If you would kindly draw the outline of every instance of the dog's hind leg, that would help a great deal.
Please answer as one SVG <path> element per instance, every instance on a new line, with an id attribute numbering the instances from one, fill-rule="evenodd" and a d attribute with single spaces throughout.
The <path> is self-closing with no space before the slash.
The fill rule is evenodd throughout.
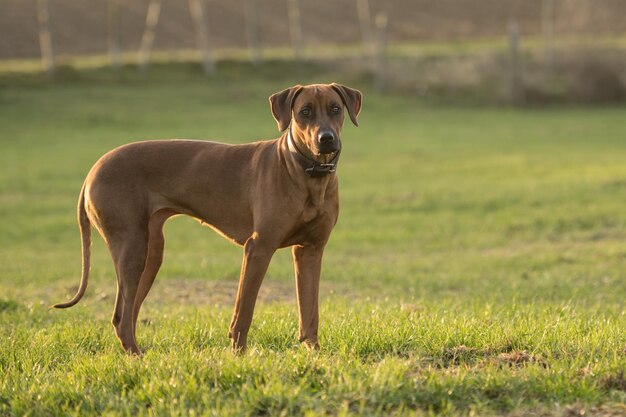
<path id="1" fill-rule="evenodd" d="M 125 351 L 136 354 L 140 353 L 135 340 L 134 321 L 134 305 L 140 282 L 146 263 L 148 248 L 148 234 L 147 229 L 128 228 L 123 233 L 112 235 L 105 233 L 117 274 L 118 286 L 113 323 L 118 337 Z"/>
<path id="2" fill-rule="evenodd" d="M 140 279 L 138 288 L 134 303 L 133 320 L 133 327 L 136 331 L 137 318 L 143 302 L 148 294 L 152 286 L 162 263 L 163 257 L 165 240 L 163 233 L 163 227 L 166 220 L 175 213 L 166 211 L 154 214 L 151 218 L 149 224 L 149 235 L 147 257 L 144 269 Z"/>

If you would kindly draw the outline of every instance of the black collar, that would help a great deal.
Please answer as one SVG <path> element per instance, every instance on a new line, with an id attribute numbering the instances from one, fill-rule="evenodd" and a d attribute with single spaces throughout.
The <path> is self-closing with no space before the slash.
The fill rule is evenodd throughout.
<path id="1" fill-rule="evenodd" d="M 336 171 L 337 164 L 341 151 L 341 144 L 334 156 L 328 163 L 321 163 L 309 157 L 302 152 L 300 150 L 293 139 L 291 133 L 291 128 L 289 128 L 288 135 L 288 145 L 291 152 L 295 157 L 298 162 L 305 170 L 305 171 L 310 177 L 315 178 L 323 177 Z"/>

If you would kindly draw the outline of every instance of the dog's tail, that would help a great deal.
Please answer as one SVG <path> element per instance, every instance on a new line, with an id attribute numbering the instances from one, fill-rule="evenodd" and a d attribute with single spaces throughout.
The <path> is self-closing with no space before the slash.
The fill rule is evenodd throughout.
<path id="1" fill-rule="evenodd" d="M 80 194 L 77 211 L 78 211 L 78 221 L 82 242 L 82 275 L 79 288 L 75 296 L 70 301 L 53 305 L 54 308 L 65 308 L 72 307 L 80 301 L 86 290 L 88 282 L 90 267 L 90 256 L 91 234 L 91 225 L 85 209 L 85 184 L 84 184 Z"/>

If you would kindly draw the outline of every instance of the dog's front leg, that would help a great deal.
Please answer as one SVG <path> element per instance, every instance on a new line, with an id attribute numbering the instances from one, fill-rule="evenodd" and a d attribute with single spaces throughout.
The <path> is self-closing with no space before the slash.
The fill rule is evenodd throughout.
<path id="1" fill-rule="evenodd" d="M 311 246 L 294 246 L 292 251 L 294 260 L 296 278 L 297 294 L 299 313 L 299 341 L 304 343 L 305 346 L 310 349 L 319 349 L 318 334 L 318 322 L 319 318 L 318 307 L 319 285 L 323 252 L 323 247 Z"/>
<path id="2" fill-rule="evenodd" d="M 253 313 L 259 289 L 272 257 L 276 249 L 273 245 L 269 245 L 261 239 L 256 234 L 247 240 L 244 246 L 244 254 L 242 267 L 232 322 L 231 322 L 229 334 L 232 350 L 237 353 L 243 353 L 247 348 L 247 334 L 252 321 Z"/>

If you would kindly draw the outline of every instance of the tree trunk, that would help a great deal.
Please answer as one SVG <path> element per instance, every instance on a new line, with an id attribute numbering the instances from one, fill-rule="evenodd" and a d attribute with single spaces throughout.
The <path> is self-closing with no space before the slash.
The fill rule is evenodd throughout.
<path id="1" fill-rule="evenodd" d="M 55 64 L 53 46 L 52 42 L 50 18 L 50 6 L 48 0 L 37 0 L 37 15 L 39 27 L 39 39 L 43 69 L 50 75 L 54 74 Z"/>
<path id="2" fill-rule="evenodd" d="M 197 46 L 201 52 L 204 72 L 208 75 L 214 73 L 215 69 L 214 60 L 211 52 L 208 25 L 206 14 L 206 6 L 203 0 L 189 0 L 189 6 L 190 12 L 194 25 Z"/>
<path id="3" fill-rule="evenodd" d="M 108 42 L 109 62 L 111 67 L 117 71 L 121 65 L 121 50 L 120 43 L 121 45 L 120 10 L 119 0 L 108 0 Z"/>
<path id="4" fill-rule="evenodd" d="M 294 52 L 294 56 L 298 61 L 302 58 L 303 49 L 301 24 L 300 9 L 299 0 L 288 0 L 288 13 L 289 31 L 291 40 L 291 44 Z"/>
<path id="5" fill-rule="evenodd" d="M 258 65 L 261 61 L 262 57 L 260 43 L 260 38 L 258 20 L 258 15 L 257 0 L 245 0 L 246 13 L 246 31 L 250 53 L 250 58 L 253 64 Z"/>
<path id="6" fill-rule="evenodd" d="M 146 17 L 146 26 L 142 38 L 138 56 L 138 69 L 142 72 L 146 70 L 149 63 L 155 36 L 156 29 L 160 14 L 161 4 L 161 0 L 151 0 L 148 9 Z"/>

